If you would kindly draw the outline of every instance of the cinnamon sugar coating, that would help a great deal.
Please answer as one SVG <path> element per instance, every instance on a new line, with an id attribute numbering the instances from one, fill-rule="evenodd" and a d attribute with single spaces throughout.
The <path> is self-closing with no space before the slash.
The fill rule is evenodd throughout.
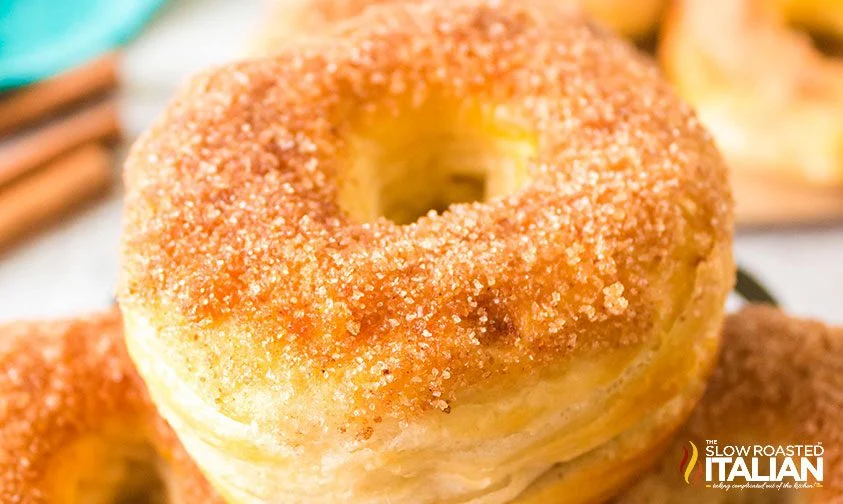
<path id="1" fill-rule="evenodd" d="M 262 422 L 233 398 L 243 390 L 297 390 L 302 400 L 329 389 L 330 411 L 341 418 L 331 424 L 365 437 L 385 418 L 407 418 L 429 409 L 447 412 L 458 395 L 497 377 L 531 374 L 582 353 L 646 342 L 688 303 L 694 269 L 717 249 L 728 249 L 731 241 L 731 202 L 724 163 L 690 108 L 678 100 L 652 63 L 626 44 L 566 11 L 535 11 L 515 3 L 458 2 L 373 9 L 329 39 L 295 47 L 273 57 L 230 64 L 195 77 L 133 149 L 124 173 L 127 188 L 119 297 L 124 312 L 149 319 L 180 374 L 202 398 L 237 420 Z M 355 152 L 348 145 L 360 124 L 410 121 L 435 99 L 451 104 L 480 103 L 534 140 L 524 187 L 488 201 L 457 204 L 402 226 L 383 219 L 359 223 L 344 212 L 337 199 L 340 183 Z M 726 277 L 697 296 L 722 296 Z"/>
<path id="2" fill-rule="evenodd" d="M 157 450 L 160 466 L 148 470 L 159 470 L 170 502 L 220 502 L 166 424 L 156 413 L 123 345 L 120 314 L 115 310 L 108 313 L 67 321 L 14 323 L 0 326 L 0 501 L 8 503 L 77 502 L 100 502 L 91 496 L 122 495 L 125 488 L 108 489 L 111 484 L 134 486 L 141 477 L 138 469 L 125 481 L 110 480 L 124 455 L 133 463 L 143 462 L 150 449 Z M 88 451 L 102 446 L 110 447 L 104 452 Z M 86 467 L 100 469 L 89 474 L 84 473 Z M 145 492 L 153 489 L 135 488 Z M 72 475 L 77 470 L 83 474 Z"/>

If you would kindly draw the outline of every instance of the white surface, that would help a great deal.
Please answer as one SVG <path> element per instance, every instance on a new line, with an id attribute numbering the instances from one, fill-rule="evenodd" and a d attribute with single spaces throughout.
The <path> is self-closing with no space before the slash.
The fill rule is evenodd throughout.
<path id="1" fill-rule="evenodd" d="M 120 192 L 116 190 L 109 197 L 0 255 L 0 320 L 65 315 L 108 306 L 112 302 L 117 264 L 116 250 L 120 223 Z M 123 62 L 124 85 L 121 91 L 124 121 L 128 138 L 134 138 L 163 108 L 176 87 L 189 75 L 202 68 L 234 58 L 242 52 L 249 33 L 258 25 L 264 5 L 259 1 L 201 0 L 171 1 L 140 39 L 126 50 Z M 782 301 L 791 312 L 843 323 L 843 229 L 843 225 L 832 228 L 796 229 L 738 235 L 735 254 L 740 264 L 758 276 Z"/>

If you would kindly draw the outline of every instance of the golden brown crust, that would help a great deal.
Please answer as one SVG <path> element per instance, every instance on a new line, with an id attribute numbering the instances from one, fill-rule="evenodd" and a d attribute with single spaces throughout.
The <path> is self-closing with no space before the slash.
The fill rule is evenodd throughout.
<path id="1" fill-rule="evenodd" d="M 145 388 L 126 353 L 122 338 L 122 326 L 117 309 L 106 313 L 68 321 L 11 323 L 0 327 L 0 502 L 65 502 L 54 480 L 68 475 L 53 474 L 57 462 L 65 451 L 80 440 L 105 437 L 104 431 L 115 432 L 119 439 L 133 440 L 140 435 L 149 436 L 148 443 L 157 447 L 171 474 L 169 492 L 178 499 L 172 502 L 199 502 L 189 497 L 216 498 L 163 420 L 159 419 L 147 396 Z M 87 475 L 93 481 L 101 475 Z"/>
<path id="2" fill-rule="evenodd" d="M 119 297 L 123 309 L 151 320 L 158 329 L 166 328 L 167 344 L 184 356 L 197 392 L 237 418 L 230 401 L 234 391 L 258 384 L 291 383 L 332 389 L 332 409 L 369 423 L 388 416 L 406 416 L 430 407 L 446 411 L 457 392 L 493 376 L 532 370 L 581 352 L 639 343 L 664 313 L 676 313 L 677 269 L 688 273 L 713 249 L 731 241 L 731 202 L 723 162 L 689 107 L 678 101 L 655 67 L 629 47 L 570 14 L 539 12 L 509 3 L 498 7 L 458 2 L 443 9 L 429 5 L 374 10 L 340 35 L 342 42 L 306 45 L 272 58 L 233 64 L 195 77 L 155 126 L 136 143 L 126 169 L 127 195 Z M 455 205 L 445 212 L 402 227 L 383 219 L 361 225 L 340 211 L 336 202 L 337 180 L 346 151 L 345 135 L 353 120 L 400 112 L 408 98 L 423 104 L 434 88 L 449 99 L 502 105 L 536 140 L 536 153 L 527 166 L 531 181 L 516 193 L 489 202 Z M 240 335 L 220 338 L 215 331 L 232 325 L 246 329 Z"/>
<path id="3" fill-rule="evenodd" d="M 706 439 L 716 439 L 722 444 L 809 444 L 822 443 L 824 450 L 824 480 L 822 489 L 808 489 L 801 492 L 805 502 L 828 503 L 843 500 L 843 329 L 824 325 L 815 321 L 793 318 L 772 307 L 758 305 L 749 307 L 727 318 L 724 329 L 722 354 L 704 397 L 664 457 L 659 467 L 618 500 L 622 502 L 706 503 L 725 502 L 732 493 L 686 485 L 676 468 L 683 448 L 690 439 L 702 447 Z"/>

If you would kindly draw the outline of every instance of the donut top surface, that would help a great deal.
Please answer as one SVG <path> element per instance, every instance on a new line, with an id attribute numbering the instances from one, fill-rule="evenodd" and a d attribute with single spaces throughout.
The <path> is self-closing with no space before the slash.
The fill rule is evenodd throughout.
<path id="1" fill-rule="evenodd" d="M 127 189 L 119 296 L 124 311 L 147 317 L 187 367 L 198 391 L 236 418 L 233 393 L 252 387 L 330 390 L 332 409 L 375 421 L 431 408 L 446 411 L 459 391 L 492 377 L 532 370 L 579 353 L 642 343 L 689 299 L 695 267 L 731 235 L 731 203 L 724 164 L 691 109 L 676 98 L 653 64 L 627 45 L 569 12 L 482 2 L 456 2 L 375 8 L 327 39 L 296 46 L 276 56 L 227 65 L 196 76 L 133 149 L 124 172 Z M 431 189 L 450 181 L 413 179 L 461 156 L 485 169 L 509 173 L 492 197 L 447 205 L 400 224 L 379 215 L 373 200 L 396 193 L 373 191 L 372 186 Z M 398 165 L 423 168 L 397 171 L 399 180 L 385 181 Z"/>

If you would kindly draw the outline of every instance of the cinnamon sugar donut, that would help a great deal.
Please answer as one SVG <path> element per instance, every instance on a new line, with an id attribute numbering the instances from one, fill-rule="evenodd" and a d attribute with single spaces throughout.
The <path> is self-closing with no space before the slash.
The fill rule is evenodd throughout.
<path id="1" fill-rule="evenodd" d="M 835 1 L 751 0 L 678 0 L 672 4 L 666 17 L 659 52 L 664 69 L 681 94 L 695 106 L 703 121 L 711 130 L 729 163 L 739 169 L 770 172 L 786 179 L 798 179 L 821 184 L 843 184 L 843 62 L 825 56 L 816 49 L 808 38 L 788 27 L 787 22 L 808 23 L 820 30 L 836 32 L 837 37 L 843 36 L 843 4 Z"/>
<path id="2" fill-rule="evenodd" d="M 126 166 L 126 199 L 119 300 L 126 320 L 128 348 L 157 405 L 208 477 L 233 502 L 360 502 L 511 502 L 551 467 L 565 467 L 565 476 L 553 485 L 554 501 L 585 501 L 611 492 L 644 467 L 623 463 L 629 455 L 643 458 L 685 418 L 699 396 L 716 351 L 723 303 L 733 281 L 731 202 L 724 163 L 689 107 L 678 101 L 655 67 L 626 44 L 568 12 L 515 5 L 456 2 L 372 8 L 333 36 L 265 58 L 233 64 L 195 77 L 155 125 L 135 145 Z M 581 485 L 586 474 L 614 474 L 606 485 Z"/>
<path id="3" fill-rule="evenodd" d="M 90 504 L 122 502 L 177 503 L 221 503 L 185 452 L 165 422 L 158 417 L 125 350 L 119 313 L 115 311 L 70 321 L 12 323 L 0 327 L 0 501 L 7 503 L 78 503 Z"/>
<path id="4" fill-rule="evenodd" d="M 658 467 L 616 501 L 625 504 L 652 503 L 675 504 L 761 502 L 843 503 L 843 329 L 829 327 L 817 322 L 792 318 L 773 308 L 758 305 L 747 308 L 727 318 L 724 331 L 722 354 L 704 397 L 663 457 Z M 717 440 L 719 444 L 755 445 L 823 444 L 823 479 L 821 488 L 814 488 L 812 480 L 807 482 L 808 488 L 775 490 L 753 489 L 724 491 L 716 488 L 706 488 L 704 471 L 699 482 L 686 483 L 679 469 L 683 451 L 692 441 L 702 451 L 708 440 Z M 764 469 L 766 461 L 762 458 L 758 465 Z M 744 481 L 739 477 L 734 484 Z"/>
<path id="5" fill-rule="evenodd" d="M 273 54 L 294 39 L 322 34 L 329 28 L 338 23 L 346 22 L 368 9 L 382 5 L 398 3 L 421 3 L 422 0 L 277 0 L 272 7 L 270 19 L 259 33 L 252 45 L 252 53 L 258 55 Z M 667 0 L 637 0 L 633 2 L 625 0 L 544 0 L 528 0 L 535 6 L 543 5 L 564 4 L 577 5 L 586 13 L 599 22 L 625 36 L 638 39 L 646 37 L 654 32 L 667 4 Z"/>

